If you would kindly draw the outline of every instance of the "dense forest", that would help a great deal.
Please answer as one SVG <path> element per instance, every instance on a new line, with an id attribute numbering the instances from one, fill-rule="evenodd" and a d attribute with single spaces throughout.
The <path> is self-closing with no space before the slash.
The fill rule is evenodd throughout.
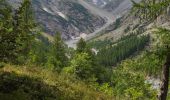
<path id="1" fill-rule="evenodd" d="M 104 45 L 100 47 L 103 47 L 99 49 L 97 56 L 96 56 L 101 65 L 106 66 L 113 66 L 119 62 L 134 54 L 134 53 L 139 51 L 143 49 L 147 44 L 149 41 L 149 35 L 145 36 L 139 36 L 139 37 L 135 35 L 131 36 L 126 36 L 121 38 L 120 42 L 116 43 L 112 43 L 108 40 L 102 41 L 96 41 L 99 43 L 97 44 Z"/>
<path id="2" fill-rule="evenodd" d="M 61 33 L 56 30 L 56 34 L 53 41 L 48 40 L 48 38 L 41 35 L 42 31 L 34 18 L 34 13 L 32 9 L 32 5 L 30 0 L 24 0 L 19 7 L 15 9 L 5 0 L 0 0 L 0 100 L 158 100 L 166 100 L 170 99 L 170 94 L 168 90 L 169 83 L 170 50 L 169 46 L 170 42 L 170 30 L 160 27 L 156 27 L 153 34 L 143 34 L 142 32 L 135 34 L 131 34 L 124 36 L 115 42 L 107 39 L 102 41 L 98 40 L 87 42 L 82 38 L 78 41 L 76 49 L 70 48 L 66 45 L 61 36 Z M 144 0 L 138 4 L 132 0 L 134 5 L 132 15 L 137 13 L 142 23 L 148 23 L 148 19 L 154 21 L 159 15 L 163 14 L 166 16 L 165 10 L 169 6 L 170 2 L 169 0 L 153 0 L 147 1 Z M 154 82 L 150 82 L 152 79 L 161 80 L 161 86 L 154 88 Z M 118 28 L 120 24 L 115 27 Z M 93 49 L 97 51 L 96 53 Z"/>

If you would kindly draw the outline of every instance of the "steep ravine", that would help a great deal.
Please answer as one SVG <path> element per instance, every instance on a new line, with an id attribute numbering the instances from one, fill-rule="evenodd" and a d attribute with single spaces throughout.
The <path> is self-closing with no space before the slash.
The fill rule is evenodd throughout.
<path id="1" fill-rule="evenodd" d="M 77 37 L 74 39 L 67 41 L 66 40 L 66 44 L 70 47 L 71 47 L 75 48 L 76 46 L 77 41 L 82 37 L 83 38 L 86 40 L 89 40 L 93 38 L 99 33 L 104 30 L 116 21 L 116 19 L 120 17 L 130 10 L 132 6 L 132 2 L 129 0 L 125 0 L 120 3 L 118 7 L 117 7 L 111 12 L 109 12 L 105 9 L 103 9 L 99 7 L 94 6 L 94 5 L 89 3 L 84 0 L 76 0 L 76 2 L 77 2 L 87 9 L 93 14 L 101 17 L 105 19 L 106 21 L 106 23 L 101 27 L 97 29 L 93 32 L 89 34 L 83 34 L 78 37 Z M 134 0 L 137 2 L 142 1 L 140 0 Z"/>
<path id="2" fill-rule="evenodd" d="M 83 38 L 86 40 L 88 40 L 94 37 L 95 35 L 96 37 L 96 34 L 100 32 L 106 28 L 116 20 L 117 16 L 115 16 L 112 14 L 100 8 L 98 8 L 89 4 L 86 2 L 82 0 L 77 0 L 78 3 L 82 5 L 87 9 L 93 14 L 97 15 L 105 19 L 106 20 L 106 24 L 102 26 L 102 27 L 95 30 L 94 32 L 87 35 L 88 34 L 81 35 L 81 36 L 71 40 L 67 41 L 66 40 L 66 44 L 70 47 L 71 47 L 75 48 L 76 46 L 77 41 L 82 37 Z"/>

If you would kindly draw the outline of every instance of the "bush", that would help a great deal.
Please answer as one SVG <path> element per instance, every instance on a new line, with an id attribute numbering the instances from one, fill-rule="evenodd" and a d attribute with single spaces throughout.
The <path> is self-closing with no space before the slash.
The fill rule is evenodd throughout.
<path id="1" fill-rule="evenodd" d="M 0 62 L 0 68 L 2 68 L 6 65 L 5 64 L 4 62 Z"/>
<path id="2" fill-rule="evenodd" d="M 35 67 L 18 67 L 9 65 L 5 65 L 4 69 L 2 71 L 0 68 L 0 100 L 112 100 L 112 97 L 108 95 L 96 90 L 95 87 L 91 86 L 90 83 L 88 84 L 76 79 L 70 75 L 67 75 L 63 73 L 59 74 L 55 72 L 47 70 L 48 69 L 43 69 Z"/>

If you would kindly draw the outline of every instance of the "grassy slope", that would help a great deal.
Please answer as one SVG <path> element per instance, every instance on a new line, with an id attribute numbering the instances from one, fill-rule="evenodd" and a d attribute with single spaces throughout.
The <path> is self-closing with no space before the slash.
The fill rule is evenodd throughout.
<path id="1" fill-rule="evenodd" d="M 110 97 L 102 93 L 87 85 L 83 82 L 77 80 L 72 77 L 58 74 L 48 70 L 35 67 L 17 66 L 7 64 L 2 68 L 0 68 L 0 100 L 45 100 L 94 100 L 107 100 L 111 99 Z"/>

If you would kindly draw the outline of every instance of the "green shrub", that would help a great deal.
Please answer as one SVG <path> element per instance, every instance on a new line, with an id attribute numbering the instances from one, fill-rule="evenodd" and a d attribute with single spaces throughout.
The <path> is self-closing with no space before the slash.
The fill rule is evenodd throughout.
<path id="1" fill-rule="evenodd" d="M 6 65 L 5 64 L 4 62 L 0 62 L 0 68 L 2 68 Z"/>

